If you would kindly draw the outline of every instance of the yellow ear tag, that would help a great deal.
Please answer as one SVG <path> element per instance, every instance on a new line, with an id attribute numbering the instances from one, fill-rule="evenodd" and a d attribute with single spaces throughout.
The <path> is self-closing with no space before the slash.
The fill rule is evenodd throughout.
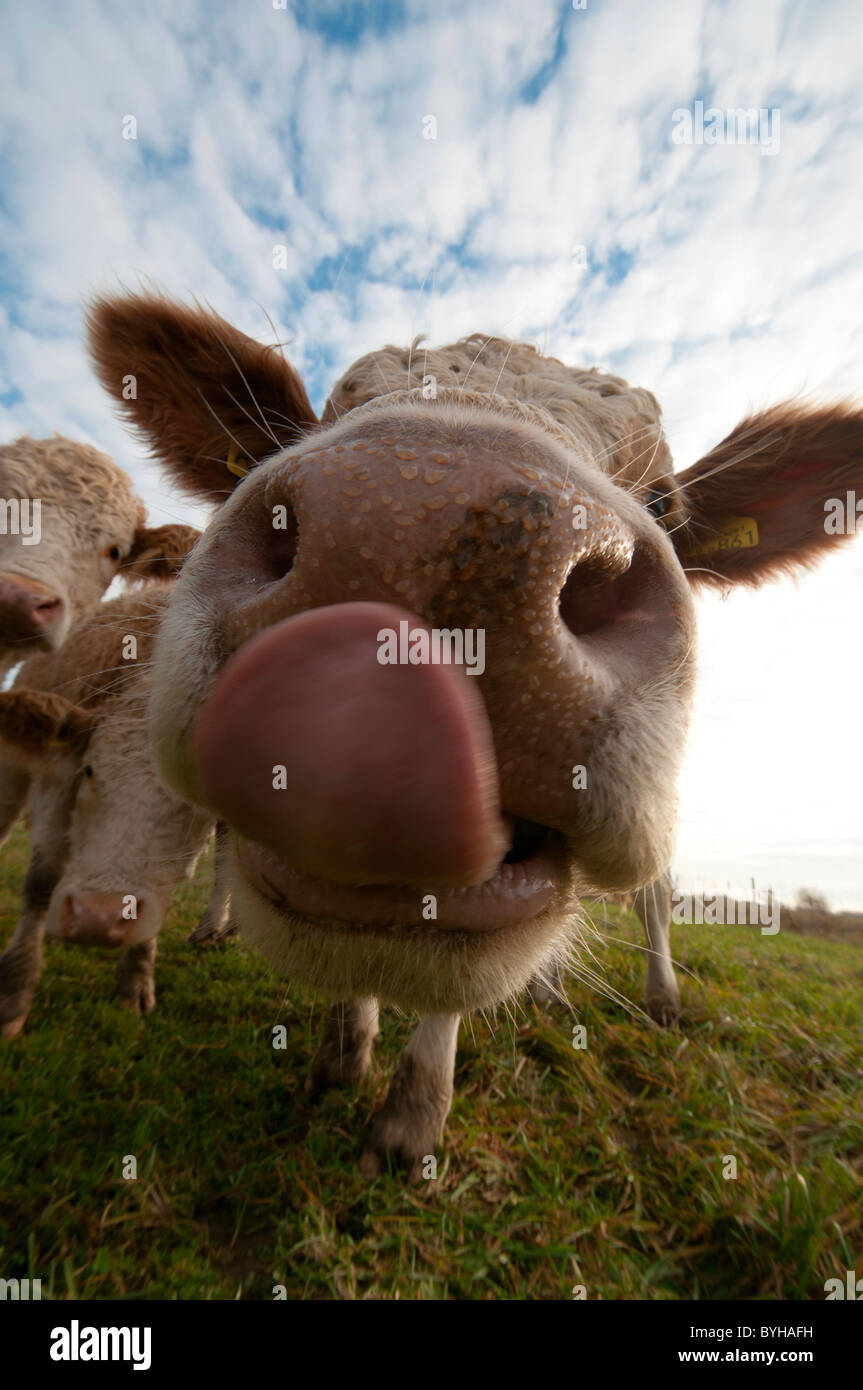
<path id="1" fill-rule="evenodd" d="M 246 476 L 250 470 L 249 466 L 239 459 L 236 445 L 232 443 L 229 448 L 226 461 L 226 465 L 229 471 L 237 477 L 242 478 Z"/>
<path id="2" fill-rule="evenodd" d="M 758 526 L 755 518 L 741 517 L 729 517 L 721 525 L 720 534 L 705 540 L 695 549 L 688 551 L 688 555 L 701 555 L 757 546 L 759 542 Z"/>

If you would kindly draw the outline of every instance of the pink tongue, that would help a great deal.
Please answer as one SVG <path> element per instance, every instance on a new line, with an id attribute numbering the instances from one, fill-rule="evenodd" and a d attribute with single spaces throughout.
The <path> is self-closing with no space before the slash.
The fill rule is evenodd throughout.
<path id="1" fill-rule="evenodd" d="M 194 734 L 202 787 L 210 805 L 243 835 L 271 849 L 293 867 L 343 884 L 406 883 L 428 888 L 479 884 L 495 874 L 509 840 L 501 819 L 493 742 L 483 702 L 471 678 L 459 666 L 382 664 L 377 660 L 380 629 L 421 628 L 419 620 L 401 609 L 377 603 L 350 603 L 316 609 L 281 621 L 245 644 L 226 666 L 203 707 Z"/>

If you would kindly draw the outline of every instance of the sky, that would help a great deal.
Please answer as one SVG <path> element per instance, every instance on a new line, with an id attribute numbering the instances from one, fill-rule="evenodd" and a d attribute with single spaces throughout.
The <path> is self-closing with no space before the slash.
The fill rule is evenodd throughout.
<path id="1" fill-rule="evenodd" d="M 95 291 L 155 284 L 176 297 L 202 299 L 248 334 L 272 342 L 271 320 L 319 408 L 335 380 L 361 353 L 425 333 L 435 345 L 478 330 L 528 341 L 569 363 L 608 369 L 658 395 L 677 468 L 686 468 L 751 410 L 803 392 L 823 399 L 861 395 L 863 368 L 863 10 L 856 1 L 585 0 L 493 0 L 340 4 L 312 0 L 153 0 L 142 6 L 123 0 L 6 0 L 0 18 L 0 441 L 57 431 L 103 448 L 130 472 L 155 521 L 203 516 L 172 492 L 119 423 L 90 370 L 82 343 L 81 303 Z M 863 736 L 860 722 L 862 538 L 802 579 L 700 600 L 700 685 L 680 795 L 681 827 L 675 868 L 680 886 L 822 891 L 834 907 L 863 907 Z M 678 143 L 683 111 L 763 108 L 756 142 Z"/>

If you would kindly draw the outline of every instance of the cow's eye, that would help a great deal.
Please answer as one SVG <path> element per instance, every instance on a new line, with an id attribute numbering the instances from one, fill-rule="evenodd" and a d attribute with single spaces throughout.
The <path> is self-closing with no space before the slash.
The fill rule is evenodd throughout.
<path id="1" fill-rule="evenodd" d="M 108 551 L 108 557 L 113 561 L 119 561 L 121 554 L 119 546 L 113 544 Z"/>
<path id="2" fill-rule="evenodd" d="M 91 765 L 85 765 L 84 769 L 84 775 L 89 778 L 93 778 L 93 769 Z"/>
<path id="3" fill-rule="evenodd" d="M 662 518 L 668 510 L 669 504 L 669 498 L 667 493 L 652 489 L 648 489 L 645 495 L 644 504 L 653 517 L 658 520 Z"/>

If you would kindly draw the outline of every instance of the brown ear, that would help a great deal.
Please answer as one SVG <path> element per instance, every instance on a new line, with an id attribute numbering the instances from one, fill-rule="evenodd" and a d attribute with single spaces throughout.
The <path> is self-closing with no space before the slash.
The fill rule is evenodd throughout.
<path id="1" fill-rule="evenodd" d="M 185 558 L 200 538 L 201 533 L 192 527 L 181 524 L 168 524 L 157 528 L 139 527 L 131 550 L 121 565 L 120 574 L 123 579 L 166 580 L 178 574 Z"/>
<path id="2" fill-rule="evenodd" d="M 209 309 L 181 305 L 158 295 L 126 294 L 92 301 L 86 315 L 90 349 L 100 381 L 181 488 L 198 499 L 224 501 L 249 467 L 290 444 L 318 422 L 299 375 L 275 347 L 267 347 L 246 336 Z"/>
<path id="3" fill-rule="evenodd" d="M 0 739 L 25 761 L 39 761 L 65 754 L 79 755 L 85 750 L 97 718 L 95 713 L 81 708 L 58 694 L 24 689 L 0 693 Z"/>
<path id="4" fill-rule="evenodd" d="M 814 565 L 826 552 L 855 534 L 857 497 L 863 502 L 863 411 L 846 402 L 814 409 L 791 401 L 746 419 L 706 456 L 676 478 L 688 520 L 671 535 L 682 565 L 692 582 L 757 584 L 780 573 Z"/>

